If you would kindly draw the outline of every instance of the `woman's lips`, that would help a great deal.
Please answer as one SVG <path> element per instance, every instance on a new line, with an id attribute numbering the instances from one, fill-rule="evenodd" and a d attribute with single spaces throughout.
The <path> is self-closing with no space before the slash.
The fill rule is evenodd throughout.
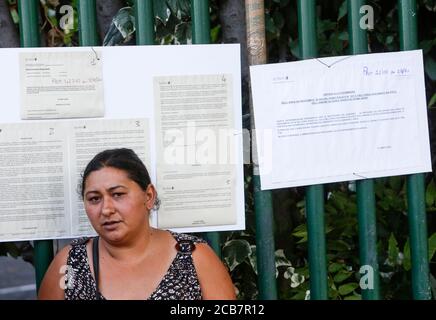
<path id="1" fill-rule="evenodd" d="M 107 221 L 102 224 L 103 228 L 110 231 L 111 230 L 112 230 L 116 229 L 121 221 Z"/>

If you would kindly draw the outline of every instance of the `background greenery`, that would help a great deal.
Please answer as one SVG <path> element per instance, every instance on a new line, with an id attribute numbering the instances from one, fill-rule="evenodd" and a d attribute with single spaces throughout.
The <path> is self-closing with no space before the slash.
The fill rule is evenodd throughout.
<path id="1" fill-rule="evenodd" d="M 406 187 L 404 177 L 392 177 L 375 180 L 379 264 L 383 299 L 411 299 L 411 265 L 408 233 Z M 357 218 L 355 183 L 349 182 L 326 185 L 326 227 L 329 295 L 331 299 L 360 299 Z M 304 194 L 304 188 L 291 188 L 273 191 L 274 205 L 276 260 L 276 273 L 280 299 L 304 299 L 309 297 L 309 280 L 307 254 L 307 236 Z M 256 284 L 257 278 L 256 253 L 252 187 L 250 174 L 251 169 L 248 164 L 245 169 L 245 183 L 247 228 L 243 231 L 223 233 L 223 257 L 230 271 L 240 299 L 255 299 L 258 293 Z M 298 45 L 296 0 L 265 0 L 265 10 L 268 62 L 294 61 L 298 59 Z M 426 87 L 433 165 L 435 165 L 436 81 L 436 0 L 418 0 L 419 45 L 424 53 Z M 318 0 L 317 4 L 318 14 L 318 46 L 320 56 L 342 55 L 348 54 L 347 9 L 345 0 Z M 191 44 L 192 34 L 189 0 L 154 0 L 156 35 L 156 44 Z M 375 10 L 374 30 L 368 31 L 368 52 L 399 51 L 397 0 L 373 0 L 368 2 Z M 44 46 L 78 46 L 76 18 L 73 30 L 66 31 L 59 27 L 59 8 L 61 4 L 69 3 L 75 6 L 77 1 L 40 1 Z M 116 14 L 121 7 L 133 5 L 131 1 L 104 1 L 113 5 L 111 19 L 114 15 L 116 24 L 108 22 L 101 34 L 106 35 L 105 42 L 117 45 L 134 44 L 134 27 L 126 16 L 126 11 Z M 426 199 L 432 291 L 436 297 L 436 263 L 435 259 L 436 243 L 436 185 L 433 172 L 426 175 Z M 245 36 L 243 27 L 244 17 L 240 17 L 237 24 L 227 21 L 227 12 L 223 15 L 224 5 L 228 11 L 230 1 L 212 0 L 211 5 L 211 43 L 221 43 L 227 39 L 226 34 L 228 27 L 236 30 L 241 43 Z M 32 261 L 32 249 L 28 242 L 0 244 L 0 255 L 22 256 L 28 261 Z M 243 85 L 243 106 L 244 120 L 249 117 L 247 85 Z M 237 0 L 230 5 L 240 5 L 245 1 Z M 14 4 L 9 7 L 14 16 Z M 244 127 L 248 126 L 249 121 L 244 121 Z M 121 28 L 126 34 L 118 33 Z"/>

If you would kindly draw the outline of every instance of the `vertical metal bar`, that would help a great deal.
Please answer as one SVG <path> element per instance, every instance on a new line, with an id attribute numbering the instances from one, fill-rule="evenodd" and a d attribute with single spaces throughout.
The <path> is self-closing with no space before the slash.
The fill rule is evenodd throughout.
<path id="1" fill-rule="evenodd" d="M 256 229 L 256 247 L 258 274 L 259 300 L 276 300 L 277 298 L 276 270 L 275 259 L 275 247 L 273 229 L 273 217 L 272 194 L 270 191 L 261 191 L 260 186 L 260 175 L 253 175 L 253 186 L 255 207 Z"/>
<path id="2" fill-rule="evenodd" d="M 24 1 L 26 0 L 19 0 L 18 3 L 18 9 L 20 21 L 19 25 L 20 31 L 20 42 L 22 47 L 40 47 L 40 33 L 39 29 L 38 8 L 38 1 L 36 0 Z"/>
<path id="3" fill-rule="evenodd" d="M 22 0 L 18 2 L 18 8 L 20 20 L 20 39 L 22 47 L 40 47 L 40 38 L 38 16 L 38 0 Z M 53 242 L 50 240 L 44 240 L 40 241 L 34 241 L 34 256 L 35 276 L 37 291 L 39 288 L 42 280 L 53 258 Z"/>
<path id="4" fill-rule="evenodd" d="M 423 174 L 415 174 L 407 177 L 408 218 L 409 223 L 410 243 L 412 266 L 412 282 L 413 298 L 417 300 L 427 300 L 431 299 L 431 292 L 429 272 L 426 213 L 425 200 L 425 183 Z M 400 37 L 400 44 L 401 50 L 412 50 L 418 48 L 417 25 L 417 9 L 416 0 L 398 0 Z"/>
<path id="5" fill-rule="evenodd" d="M 193 43 L 198 44 L 210 44 L 210 28 L 209 5 L 209 0 L 191 0 L 191 5 L 192 27 L 192 37 Z"/>
<path id="6" fill-rule="evenodd" d="M 400 45 L 401 50 L 413 50 L 418 48 L 417 25 L 417 11 L 416 0 L 398 0 L 399 19 Z"/>
<path id="7" fill-rule="evenodd" d="M 370 266 L 372 269 L 373 278 L 373 283 L 368 285 L 366 289 L 362 289 L 362 298 L 365 300 L 376 300 L 380 299 L 379 279 L 379 272 L 377 254 L 376 214 L 375 209 L 374 181 L 371 178 L 366 180 L 360 180 L 356 182 L 357 190 L 358 218 L 359 233 L 360 263 L 361 266 Z M 360 23 L 361 15 L 359 11 L 362 6 L 366 4 L 366 0 L 348 0 L 348 28 L 349 32 L 350 54 L 363 54 L 368 52 L 367 33 L 364 29 L 360 28 Z"/>
<path id="8" fill-rule="evenodd" d="M 316 0 L 297 0 L 298 16 L 298 24 L 299 42 L 300 54 L 303 59 L 315 58 L 318 54 L 317 41 L 316 18 L 317 20 L 316 11 Z"/>
<path id="9" fill-rule="evenodd" d="M 359 233 L 360 263 L 361 266 L 370 266 L 372 275 L 373 283 L 368 285 L 366 289 L 362 288 L 362 298 L 365 300 L 380 300 L 379 271 L 377 253 L 377 241 L 376 222 L 375 205 L 374 182 L 371 178 L 367 180 L 357 181 L 358 221 Z"/>
<path id="10" fill-rule="evenodd" d="M 259 171 L 257 157 L 257 148 L 254 134 L 253 133 L 252 148 L 253 170 L 253 187 L 256 225 L 256 247 L 258 274 L 259 299 L 266 300 L 277 300 L 277 287 L 275 274 L 276 270 L 275 259 L 275 249 L 273 225 L 274 224 L 273 215 L 272 194 L 270 190 L 261 191 Z M 247 36 L 247 43 L 248 61 L 249 65 L 266 64 L 267 60 L 265 29 L 264 0 L 245 0 Z M 250 99 L 251 129 L 254 133 L 255 127 L 253 112 L 252 98 L 250 93 Z"/>
<path id="11" fill-rule="evenodd" d="M 347 0 L 348 24 L 349 39 L 350 49 L 350 54 L 363 54 L 368 53 L 368 49 L 367 34 L 366 30 L 360 28 L 360 21 L 361 17 L 360 10 L 361 7 L 366 4 L 366 0 Z"/>
<path id="12" fill-rule="evenodd" d="M 151 0 L 135 0 L 135 12 L 136 34 L 136 45 L 153 45 L 155 36 L 154 29 L 154 24 L 153 1 Z"/>
<path id="13" fill-rule="evenodd" d="M 91 46 L 98 45 L 99 43 L 97 31 L 96 8 L 96 0 L 78 0 L 77 8 L 79 25 L 78 29 L 79 33 L 79 42 L 80 46 Z"/>
<path id="14" fill-rule="evenodd" d="M 192 40 L 194 44 L 210 44 L 210 27 L 209 4 L 209 0 L 191 0 L 191 6 L 192 28 Z M 209 232 L 205 234 L 205 236 L 217 255 L 221 258 L 221 253 L 220 234 L 217 232 Z"/>
<path id="15" fill-rule="evenodd" d="M 310 299 L 317 300 L 328 299 L 327 264 L 326 259 L 325 231 L 324 210 L 324 189 L 323 185 L 314 185 L 306 188 L 306 208 L 308 232 L 309 269 L 310 275 Z M 316 0 L 297 0 L 298 14 L 298 25 L 300 54 L 303 59 L 312 58 L 317 56 L 317 42 L 316 19 Z"/>
<path id="16" fill-rule="evenodd" d="M 328 299 L 327 265 L 326 258 L 325 230 L 324 207 L 324 198 L 323 185 L 314 185 L 306 188 L 306 208 L 308 235 L 309 262 L 310 284 L 310 300 L 324 300 Z"/>
<path id="17" fill-rule="evenodd" d="M 424 174 L 415 174 L 407 177 L 408 218 L 409 224 L 410 245 L 412 265 L 412 282 L 413 298 L 416 300 L 431 300 L 431 291 L 429 273 L 428 248 L 427 237 L 427 224 L 426 219 Z"/>

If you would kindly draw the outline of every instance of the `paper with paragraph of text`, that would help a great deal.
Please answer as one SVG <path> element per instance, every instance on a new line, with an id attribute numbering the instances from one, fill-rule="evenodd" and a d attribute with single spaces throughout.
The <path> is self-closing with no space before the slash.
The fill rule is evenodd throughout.
<path id="1" fill-rule="evenodd" d="M 424 82 L 423 58 L 421 50 L 401 52 L 334 57 L 251 67 L 251 73 L 258 152 L 262 189 L 272 189 L 360 179 L 418 173 L 431 171 L 431 165 Z"/>
<path id="2" fill-rule="evenodd" d="M 103 78 L 102 71 L 103 57 L 101 52 L 94 51 L 74 52 L 21 52 L 19 56 L 20 62 L 21 108 L 21 119 L 42 119 L 98 117 L 104 117 L 104 103 Z"/>

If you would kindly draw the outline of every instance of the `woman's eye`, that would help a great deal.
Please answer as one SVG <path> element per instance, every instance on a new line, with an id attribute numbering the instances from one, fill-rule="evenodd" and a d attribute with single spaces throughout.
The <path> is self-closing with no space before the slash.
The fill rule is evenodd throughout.
<path id="1" fill-rule="evenodd" d="M 123 193 L 114 193 L 113 196 L 115 198 L 119 198 L 123 196 L 125 194 Z"/>
<path id="2" fill-rule="evenodd" d="M 97 203 L 99 201 L 99 197 L 90 197 L 92 198 L 88 198 L 88 202 L 93 203 Z"/>

